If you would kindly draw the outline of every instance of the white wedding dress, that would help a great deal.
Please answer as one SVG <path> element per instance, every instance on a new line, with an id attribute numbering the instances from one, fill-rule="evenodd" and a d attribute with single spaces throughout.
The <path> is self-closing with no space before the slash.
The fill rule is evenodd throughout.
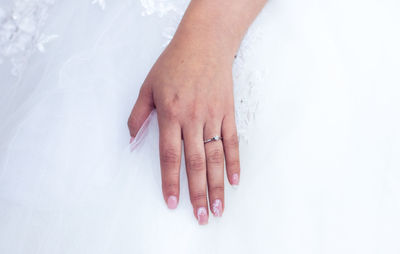
<path id="1" fill-rule="evenodd" d="M 177 210 L 169 211 L 162 198 L 158 156 L 158 125 L 153 113 L 144 139 L 131 151 L 126 123 L 140 86 L 155 60 L 169 42 L 189 0 L 0 0 L 0 165 L 0 254 L 111 253 L 306 253 L 363 253 L 400 254 L 400 16 L 400 3 L 396 0 L 302 0 L 270 0 L 249 30 L 241 46 L 234 64 L 235 101 L 241 152 L 242 170 L 240 187 L 234 190 L 226 183 L 226 207 L 222 219 L 211 218 L 207 226 L 198 227 L 189 202 L 185 170 L 182 170 L 181 199 Z"/>

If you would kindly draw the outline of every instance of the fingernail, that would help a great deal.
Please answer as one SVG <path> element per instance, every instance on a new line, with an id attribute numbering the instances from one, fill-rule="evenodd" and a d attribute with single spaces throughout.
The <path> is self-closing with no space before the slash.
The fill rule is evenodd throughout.
<path id="1" fill-rule="evenodd" d="M 218 217 L 222 216 L 222 201 L 220 199 L 216 199 L 213 203 L 211 209 L 213 213 L 216 217 Z"/>
<path id="2" fill-rule="evenodd" d="M 134 140 L 134 137 L 131 137 L 130 140 L 129 144 L 132 144 Z"/>
<path id="3" fill-rule="evenodd" d="M 232 176 L 231 181 L 232 185 L 239 185 L 239 175 L 236 173 L 235 172 Z"/>
<path id="4" fill-rule="evenodd" d="M 178 203 L 177 198 L 176 196 L 169 196 L 167 201 L 167 205 L 169 209 L 174 209 L 176 208 Z"/>
<path id="5" fill-rule="evenodd" d="M 202 207 L 200 207 L 199 209 L 198 207 L 197 214 L 197 218 L 200 225 L 204 225 L 208 223 L 208 217 L 206 208 Z"/>

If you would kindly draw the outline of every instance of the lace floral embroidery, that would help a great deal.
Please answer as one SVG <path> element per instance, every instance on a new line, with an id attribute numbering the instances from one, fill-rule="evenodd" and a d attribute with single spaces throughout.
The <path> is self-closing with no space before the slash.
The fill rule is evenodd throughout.
<path id="1" fill-rule="evenodd" d="M 166 24 L 162 35 L 166 40 L 163 45 L 163 47 L 166 47 L 172 38 L 183 16 L 189 2 L 190 1 L 184 0 L 177 0 L 173 1 L 169 0 L 141 0 L 141 3 L 144 9 L 142 13 L 143 16 L 152 15 L 154 14 L 165 20 Z"/>
<path id="2" fill-rule="evenodd" d="M 6 59 L 9 59 L 13 67 L 12 70 L 12 74 L 17 76 L 22 72 L 29 58 L 35 50 L 44 51 L 46 44 L 55 39 L 58 35 L 48 35 L 41 33 L 41 29 L 47 19 L 48 13 L 48 9 L 54 4 L 54 0 L 15 0 L 13 5 L 10 10 L 6 11 L 6 9 L 0 7 L 0 64 Z"/>
<path id="3" fill-rule="evenodd" d="M 44 52 L 46 44 L 57 38 L 57 35 L 47 35 L 41 32 L 43 26 L 47 18 L 49 8 L 53 5 L 56 0 L 15 0 L 12 6 L 8 9 L 0 7 L 0 63 L 5 60 L 9 60 L 13 66 L 12 71 L 13 75 L 19 75 L 23 70 L 30 56 L 37 50 Z M 234 65 L 234 84 L 237 128 L 241 140 L 246 140 L 248 127 L 255 117 L 259 100 L 258 96 L 259 92 L 260 83 L 264 80 L 265 72 L 250 64 L 249 57 L 255 55 L 253 44 L 260 38 L 261 31 L 251 28 L 242 43 L 237 55 Z M 168 45 L 173 36 L 189 2 L 188 0 L 140 0 L 143 7 L 142 15 L 156 15 L 163 19 L 166 24 L 164 28 L 163 35 L 165 39 L 164 46 Z M 92 0 L 92 3 L 97 5 L 104 9 L 106 8 L 106 0 Z"/>
<path id="4" fill-rule="evenodd" d="M 247 132 L 250 124 L 255 119 L 258 106 L 260 99 L 260 89 L 266 79 L 267 71 L 263 66 L 255 65 L 250 58 L 254 58 L 257 57 L 256 47 L 254 47 L 257 41 L 261 39 L 263 32 L 257 27 L 252 26 L 249 30 L 242 42 L 234 63 L 233 69 L 235 110 L 235 114 L 238 134 L 241 141 L 247 141 L 248 139 Z"/>
<path id="5" fill-rule="evenodd" d="M 106 1 L 104 0 L 93 0 L 92 3 L 92 4 L 96 4 L 99 5 L 102 10 L 105 10 L 106 6 Z"/>

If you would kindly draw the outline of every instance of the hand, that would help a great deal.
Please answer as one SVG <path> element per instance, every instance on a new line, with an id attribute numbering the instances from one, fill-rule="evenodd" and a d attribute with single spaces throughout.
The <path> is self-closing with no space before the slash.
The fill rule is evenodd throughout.
<path id="1" fill-rule="evenodd" d="M 179 198 L 181 148 L 183 139 L 186 167 L 191 201 L 194 213 L 200 224 L 207 224 L 209 214 L 208 209 L 207 190 L 212 213 L 216 216 L 221 216 L 224 209 L 224 160 L 226 163 L 227 175 L 230 183 L 236 186 L 239 182 L 240 169 L 238 143 L 234 114 L 233 86 L 232 77 L 232 57 L 227 57 L 219 50 L 211 45 L 203 45 L 199 48 L 199 44 L 189 40 L 176 38 L 161 55 L 149 73 L 142 86 L 136 103 L 129 118 L 128 124 L 131 136 L 135 137 L 144 122 L 153 109 L 157 110 L 160 137 L 159 146 L 163 194 L 168 207 L 172 209 L 176 208 Z M 204 144 L 204 140 L 209 139 L 215 136 L 222 136 L 223 140 L 215 141 Z"/>
<path id="2" fill-rule="evenodd" d="M 208 212 L 207 189 L 212 213 L 217 216 L 221 216 L 224 209 L 224 160 L 226 165 L 229 182 L 236 186 L 239 182 L 240 168 L 237 133 L 235 124 L 232 79 L 232 64 L 233 58 L 248 27 L 265 4 L 266 0 L 238 0 L 234 1 L 192 0 L 189 5 L 172 41 L 157 61 L 145 80 L 128 122 L 131 136 L 134 137 L 154 107 L 157 111 L 160 134 L 159 140 L 163 195 L 170 209 L 176 208 L 179 197 L 179 176 L 181 153 L 181 142 L 183 138 L 186 167 L 189 185 L 190 197 L 194 213 L 200 224 L 206 224 L 208 220 Z M 206 144 L 202 141 L 221 135 L 224 141 L 214 141 Z"/>

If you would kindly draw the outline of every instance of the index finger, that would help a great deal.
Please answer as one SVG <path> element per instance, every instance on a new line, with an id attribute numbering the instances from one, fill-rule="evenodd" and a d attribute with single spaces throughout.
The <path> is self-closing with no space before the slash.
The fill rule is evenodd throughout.
<path id="1" fill-rule="evenodd" d="M 160 137 L 159 141 L 160 161 L 162 181 L 162 188 L 165 201 L 169 209 L 176 209 L 179 199 L 180 185 L 180 174 L 181 152 L 182 146 L 181 133 L 181 129 L 179 123 L 167 118 L 163 117 L 162 115 L 158 115 L 159 129 Z"/>

